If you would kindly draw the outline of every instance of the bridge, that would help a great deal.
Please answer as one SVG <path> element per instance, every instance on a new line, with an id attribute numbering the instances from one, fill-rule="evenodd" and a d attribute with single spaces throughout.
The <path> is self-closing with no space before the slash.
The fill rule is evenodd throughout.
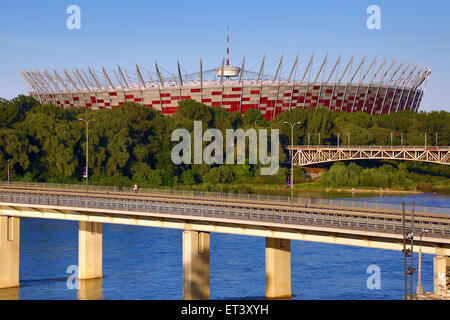
<path id="1" fill-rule="evenodd" d="M 68 185 L 64 188 L 34 184 L 26 186 L 14 185 L 0 185 L 0 288 L 19 286 L 19 266 L 20 218 L 60 219 L 79 222 L 78 253 L 80 279 L 102 278 L 102 224 L 107 223 L 179 229 L 183 230 L 183 299 L 209 299 L 210 255 L 210 232 L 266 237 L 266 297 L 271 298 L 291 297 L 291 259 L 290 240 L 299 240 L 393 250 L 403 250 L 403 233 L 413 230 L 417 235 L 424 233 L 420 243 L 423 253 L 435 255 L 435 291 L 445 295 L 450 288 L 444 276 L 450 271 L 450 208 L 411 206 L 405 206 L 406 215 L 404 220 L 402 205 L 360 201 L 295 198 L 249 195 L 240 195 L 168 190 L 156 190 L 133 193 L 128 189 L 120 191 L 113 187 L 107 188 L 91 187 L 88 193 L 79 186 Z"/>
<path id="2" fill-rule="evenodd" d="M 364 160 L 373 159 L 404 160 L 427 162 L 450 165 L 450 147 L 446 146 L 435 147 L 415 146 L 331 146 L 324 145 L 320 146 L 301 146 L 287 147 L 288 150 L 294 150 L 293 159 L 294 165 L 304 166 L 337 161 Z"/>

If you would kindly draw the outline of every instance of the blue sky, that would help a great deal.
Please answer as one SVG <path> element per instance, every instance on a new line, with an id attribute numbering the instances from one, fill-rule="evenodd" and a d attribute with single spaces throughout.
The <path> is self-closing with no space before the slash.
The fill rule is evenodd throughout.
<path id="1" fill-rule="evenodd" d="M 432 74 L 420 110 L 450 110 L 450 0 L 425 1 L 412 0 L 382 1 L 341 1 L 329 0 L 307 1 L 255 1 L 251 0 L 205 1 L 96 1 L 92 0 L 48 1 L 1 0 L 0 8 L 0 97 L 11 98 L 27 91 L 19 72 L 23 69 L 56 69 L 88 66 L 114 68 L 118 63 L 132 70 L 135 63 L 153 70 L 155 60 L 168 71 L 176 71 L 176 62 L 178 58 L 187 71 L 197 72 L 201 56 L 207 69 L 219 65 L 225 53 L 226 25 L 230 26 L 231 46 L 231 63 L 239 64 L 244 54 L 249 67 L 256 66 L 265 52 L 267 65 L 275 68 L 279 58 L 283 53 L 287 62 L 292 62 L 296 55 L 300 53 L 300 63 L 305 65 L 313 52 L 320 58 L 327 53 L 335 61 L 341 52 L 347 59 L 353 54 L 359 58 L 365 55 L 393 58 L 431 66 Z M 366 26 L 367 15 L 366 10 L 369 5 L 378 5 L 381 10 L 381 30 L 369 30 Z M 66 29 L 67 7 L 74 4 L 81 8 L 81 30 Z"/>

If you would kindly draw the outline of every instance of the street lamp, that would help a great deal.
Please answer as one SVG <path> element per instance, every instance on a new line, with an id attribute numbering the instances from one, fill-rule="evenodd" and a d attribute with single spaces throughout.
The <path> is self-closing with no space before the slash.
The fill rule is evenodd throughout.
<path id="1" fill-rule="evenodd" d="M 291 179 L 290 183 L 291 189 L 291 203 L 293 200 L 293 187 L 294 183 L 293 176 L 293 133 L 295 125 L 300 124 L 302 123 L 300 122 L 292 123 L 285 121 L 284 120 L 284 124 L 287 124 L 291 126 Z"/>
<path id="2" fill-rule="evenodd" d="M 10 159 L 7 160 L 7 164 L 8 172 L 7 170 L 8 174 L 7 176 L 8 180 L 8 185 L 10 182 Z"/>
<path id="3" fill-rule="evenodd" d="M 420 242 L 419 253 L 418 272 L 418 284 L 416 294 L 417 294 L 417 298 L 420 299 L 420 298 L 423 293 L 423 288 L 421 284 L 421 275 L 422 257 L 421 259 L 422 253 L 422 237 L 423 233 L 427 233 L 431 231 L 430 230 L 424 229 L 420 234 Z"/>
<path id="4" fill-rule="evenodd" d="M 86 123 L 86 192 L 88 192 L 88 157 L 89 153 L 88 152 L 88 140 L 89 142 L 88 134 L 89 122 L 94 121 L 96 119 L 86 120 L 82 118 L 77 119 Z"/>

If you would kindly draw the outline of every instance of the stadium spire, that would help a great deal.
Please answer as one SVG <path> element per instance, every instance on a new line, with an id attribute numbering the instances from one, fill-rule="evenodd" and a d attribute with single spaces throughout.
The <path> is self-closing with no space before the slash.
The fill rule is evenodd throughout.
<path id="1" fill-rule="evenodd" d="M 229 66 L 229 28 L 227 24 L 227 64 L 225 65 Z"/>

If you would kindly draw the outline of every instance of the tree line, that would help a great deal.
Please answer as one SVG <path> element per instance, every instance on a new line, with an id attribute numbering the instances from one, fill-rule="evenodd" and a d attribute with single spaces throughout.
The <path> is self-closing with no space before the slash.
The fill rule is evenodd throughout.
<path id="1" fill-rule="evenodd" d="M 282 113 L 270 121 L 266 120 L 258 109 L 250 109 L 244 114 L 236 112 L 230 113 L 219 107 L 210 107 L 192 100 L 180 100 L 178 111 L 174 115 L 166 116 L 155 110 L 136 103 L 125 103 L 119 108 L 86 112 L 80 109 L 65 109 L 52 104 L 41 104 L 30 97 L 21 95 L 10 100 L 0 99 L 0 180 L 6 180 L 8 159 L 10 164 L 10 176 L 12 180 L 64 183 L 80 183 L 83 179 L 83 168 L 85 164 L 86 135 L 85 122 L 78 119 L 95 120 L 89 124 L 89 171 L 90 183 L 109 185 L 131 185 L 136 182 L 141 186 L 155 187 L 204 184 L 211 185 L 236 183 L 285 184 L 289 170 L 288 155 L 284 149 L 280 153 L 281 168 L 275 176 L 261 176 L 258 164 L 254 165 L 244 164 L 213 166 L 202 164 L 174 165 L 171 160 L 171 151 L 176 142 L 171 142 L 171 133 L 177 128 L 184 128 L 192 132 L 194 121 L 202 121 L 203 129 L 216 128 L 225 133 L 225 129 L 271 128 L 280 129 L 280 145 L 290 145 L 291 128 L 283 122 L 301 122 L 294 130 L 294 144 L 308 144 L 337 145 L 339 136 L 341 146 L 347 144 L 350 134 L 350 145 L 399 145 L 424 145 L 426 132 L 428 145 L 440 145 L 449 145 L 450 135 L 450 113 L 445 111 L 419 112 L 403 111 L 387 115 L 372 115 L 360 112 L 350 113 L 329 111 L 325 108 L 301 110 L 297 109 Z M 450 176 L 447 166 L 385 162 L 377 161 L 371 169 L 367 163 L 347 164 L 341 163 L 333 165 L 319 180 L 321 184 L 329 186 L 414 186 L 424 176 Z M 390 169 L 393 176 L 404 175 L 398 179 L 393 178 L 387 182 L 374 177 L 380 175 L 385 176 Z M 306 181 L 302 171 L 296 168 L 297 181 Z"/>

